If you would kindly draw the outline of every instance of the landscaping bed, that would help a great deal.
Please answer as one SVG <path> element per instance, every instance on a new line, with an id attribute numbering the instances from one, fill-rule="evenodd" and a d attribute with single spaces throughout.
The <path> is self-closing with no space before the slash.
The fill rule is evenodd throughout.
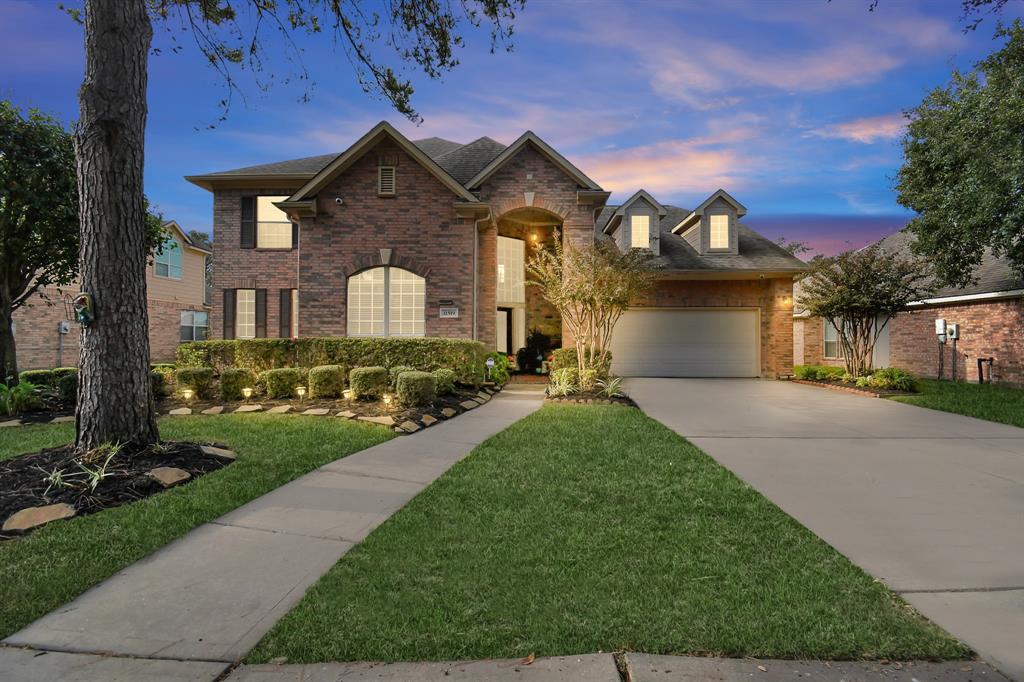
<path id="1" fill-rule="evenodd" d="M 971 651 L 925 619 L 858 567 L 690 443 L 636 409 L 613 405 L 547 405 L 483 443 L 346 554 L 264 638 L 250 654 L 247 662 L 432 661 L 569 655 L 581 652 L 626 650 L 646 653 L 826 659 L 961 659 Z"/>
<path id="2" fill-rule="evenodd" d="M 622 394 L 610 396 L 606 393 L 598 390 L 588 391 L 577 391 L 571 394 L 559 396 L 545 395 L 545 401 L 553 403 L 578 404 L 588 404 L 609 405 L 613 404 L 636 407 L 636 403 L 626 395 Z"/>
<path id="3" fill-rule="evenodd" d="M 810 380 L 797 378 L 791 380 L 795 383 L 806 385 L 823 387 L 845 392 L 872 397 L 881 398 L 914 395 L 914 391 L 908 391 L 858 386 L 838 380 Z"/>
<path id="4" fill-rule="evenodd" d="M 230 464 L 233 459 L 223 454 L 216 454 L 221 447 L 205 448 L 201 444 L 186 442 L 163 442 L 155 446 L 140 447 L 132 445 L 97 449 L 84 455 L 77 455 L 72 445 L 49 448 L 0 461 L 0 541 L 20 536 L 34 529 L 36 524 L 48 517 L 67 518 L 71 515 L 82 516 L 142 499 Z M 33 510 L 31 518 L 26 517 L 26 510 Z M 11 521 L 12 528 L 3 527 Z"/>

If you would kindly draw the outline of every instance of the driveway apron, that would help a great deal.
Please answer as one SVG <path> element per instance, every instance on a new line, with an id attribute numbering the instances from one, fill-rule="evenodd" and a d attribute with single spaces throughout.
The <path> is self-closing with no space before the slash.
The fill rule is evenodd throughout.
<path id="1" fill-rule="evenodd" d="M 922 613 L 972 647 L 1013 679 L 1024 679 L 1024 429 L 898 403 L 780 381 L 691 379 L 630 379 L 626 390 L 645 412 L 692 442 L 917 608 Z"/>

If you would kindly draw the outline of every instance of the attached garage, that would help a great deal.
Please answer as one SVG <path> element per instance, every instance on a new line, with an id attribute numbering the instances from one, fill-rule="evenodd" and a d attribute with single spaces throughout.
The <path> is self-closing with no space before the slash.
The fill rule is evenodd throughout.
<path id="1" fill-rule="evenodd" d="M 756 377 L 760 375 L 759 349 L 760 345 L 759 310 L 743 308 L 692 308 L 686 309 L 642 308 L 627 311 L 616 325 L 611 346 L 613 357 L 612 371 L 619 376 L 654 377 Z"/>

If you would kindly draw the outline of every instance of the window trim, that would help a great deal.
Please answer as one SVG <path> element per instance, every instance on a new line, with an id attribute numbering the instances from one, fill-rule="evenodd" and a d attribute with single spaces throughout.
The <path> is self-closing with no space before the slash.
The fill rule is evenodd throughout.
<path id="1" fill-rule="evenodd" d="M 426 289 L 427 279 L 414 271 L 395 266 L 385 265 L 380 265 L 364 269 L 349 276 L 346 282 L 346 336 L 357 338 L 422 338 L 426 336 Z M 423 324 L 423 332 L 419 334 L 391 334 L 391 270 L 396 270 L 411 274 L 423 282 L 423 303 L 421 308 Z M 352 321 L 351 284 L 353 279 L 362 275 L 377 270 L 383 270 L 383 303 L 382 334 L 370 334 L 352 333 L 351 328 Z"/>
<path id="2" fill-rule="evenodd" d="M 183 279 L 184 266 L 183 251 L 183 247 L 177 238 L 173 235 L 169 235 L 161 247 L 161 253 L 155 254 L 153 264 L 155 277 L 180 281 Z M 176 266 L 169 262 L 161 262 L 161 257 L 167 256 L 173 252 L 178 254 L 177 258 L 178 262 Z M 157 265 L 163 265 L 167 267 L 167 274 L 160 274 Z M 173 267 L 177 267 L 179 275 L 175 276 L 171 272 Z M 168 249 L 167 245 L 173 241 L 174 249 Z"/>
<path id="3" fill-rule="evenodd" d="M 730 251 L 732 248 L 732 235 L 731 216 L 726 213 L 717 213 L 708 215 L 708 251 Z M 714 223 L 716 218 L 723 218 L 725 221 L 725 238 L 726 242 L 725 246 L 714 246 L 714 239 L 715 232 Z"/>
<path id="4" fill-rule="evenodd" d="M 235 327 L 234 334 L 234 339 L 253 339 L 258 338 L 257 329 L 258 318 L 257 303 L 257 288 L 237 288 L 235 291 L 235 318 L 234 323 Z M 242 295 L 251 291 L 252 319 L 252 336 L 243 336 L 240 332 L 240 326 L 242 323 L 242 312 L 240 308 L 243 302 Z"/>
<path id="5" fill-rule="evenodd" d="M 294 227 L 295 223 L 289 219 L 285 213 L 286 222 L 289 226 L 290 234 L 290 242 L 289 246 L 260 246 L 260 227 L 261 223 L 259 205 L 262 198 L 274 199 L 281 201 L 285 200 L 289 197 L 280 195 L 255 195 L 253 199 L 253 249 L 261 251 L 288 251 L 296 248 Z M 286 223 L 282 221 L 265 221 L 269 224 L 281 225 Z"/>
<path id="6" fill-rule="evenodd" d="M 650 214 L 646 213 L 634 213 L 629 216 L 630 244 L 630 248 L 650 249 L 651 235 L 651 228 L 652 220 Z M 645 229 L 646 237 L 641 244 L 637 244 L 637 229 Z M 647 223 L 645 228 L 639 228 L 634 225 L 634 220 L 640 218 L 645 219 Z"/>
<path id="7" fill-rule="evenodd" d="M 380 165 L 378 168 L 378 196 L 387 197 L 395 196 L 397 192 L 397 168 L 393 165 Z M 391 175 L 391 188 L 389 192 L 384 189 L 384 171 L 390 171 Z"/>
<path id="8" fill-rule="evenodd" d="M 179 311 L 179 343 L 183 343 L 189 341 L 199 341 L 208 339 L 210 330 L 210 316 L 209 311 L 203 310 L 188 309 Z M 181 323 L 181 317 L 187 313 L 193 315 L 193 323 L 190 325 L 185 325 Z M 192 332 L 191 334 L 192 338 L 187 340 L 181 338 L 181 330 L 186 327 L 191 328 Z M 195 315 L 200 314 L 206 316 L 206 325 L 200 326 L 195 324 Z M 205 334 L 200 338 L 196 337 L 196 329 L 206 329 Z"/>

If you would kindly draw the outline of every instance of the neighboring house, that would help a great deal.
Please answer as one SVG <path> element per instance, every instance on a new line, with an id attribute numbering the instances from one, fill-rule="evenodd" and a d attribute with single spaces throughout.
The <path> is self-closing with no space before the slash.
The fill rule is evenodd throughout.
<path id="1" fill-rule="evenodd" d="M 182 341 L 206 338 L 209 326 L 210 307 L 207 302 L 205 261 L 212 252 L 193 243 L 176 222 L 170 221 L 164 224 L 169 236 L 162 253 L 153 257 L 147 265 L 147 299 L 151 358 L 153 362 L 173 361 L 177 345 Z M 77 366 L 79 359 L 79 327 L 76 323 L 61 324 L 67 320 L 64 300 L 66 294 L 77 292 L 76 283 L 62 288 L 48 287 L 34 295 L 27 306 L 22 306 L 14 315 L 16 347 L 19 369 L 51 368 L 58 366 Z M 97 314 L 106 314 L 102 309 L 102 294 L 97 299 Z"/>
<path id="2" fill-rule="evenodd" d="M 978 359 L 992 358 L 991 378 L 996 383 L 1024 384 L 1024 280 L 1015 274 L 1006 259 L 996 257 L 987 251 L 974 274 L 977 283 L 961 288 L 943 286 L 924 300 L 911 304 L 908 310 L 900 313 L 883 328 L 872 360 L 875 367 L 895 366 L 921 376 L 938 376 L 940 346 L 935 331 L 935 320 L 940 319 L 959 324 L 960 334 L 956 356 L 957 377 L 974 382 L 978 380 Z M 797 311 L 794 317 L 794 356 L 796 364 L 842 364 L 841 353 L 835 329 L 822 320 Z M 906 229 L 879 241 L 880 246 L 885 249 L 909 253 L 912 236 Z M 950 378 L 953 365 L 953 344 L 948 342 L 941 348 L 945 377 Z"/>
<path id="3" fill-rule="evenodd" d="M 525 262 L 557 234 L 572 245 L 613 238 L 621 248 L 649 248 L 661 269 L 656 290 L 621 319 L 614 338 L 615 370 L 624 375 L 687 376 L 776 376 L 792 370 L 792 283 L 804 264 L 739 222 L 747 210 L 721 189 L 693 211 L 664 205 L 642 189 L 621 206 L 605 206 L 610 194 L 531 131 L 507 147 L 486 137 L 464 145 L 435 137 L 413 142 L 383 121 L 343 152 L 187 177 L 213 194 L 215 267 L 211 337 L 222 338 L 321 336 L 433 336 L 479 339 L 492 349 L 513 353 L 524 344 L 529 330 L 538 329 L 567 343 L 557 311 L 526 283 Z"/>

